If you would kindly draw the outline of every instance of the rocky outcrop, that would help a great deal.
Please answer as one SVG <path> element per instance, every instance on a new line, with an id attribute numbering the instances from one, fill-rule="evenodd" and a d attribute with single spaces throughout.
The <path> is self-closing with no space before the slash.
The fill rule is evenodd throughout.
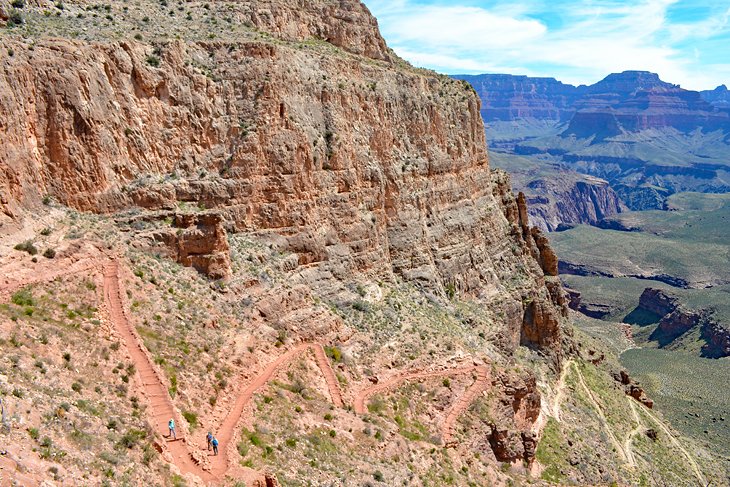
<path id="1" fill-rule="evenodd" d="M 615 380 L 623 386 L 625 394 L 630 396 L 650 409 L 653 408 L 654 402 L 648 398 L 644 390 L 639 383 L 633 380 L 625 370 L 620 370 L 622 371 L 612 373 Z"/>
<path id="2" fill-rule="evenodd" d="M 537 443 L 537 435 L 533 432 L 534 425 L 540 413 L 541 398 L 537 388 L 535 378 L 531 376 L 523 377 L 512 374 L 501 375 L 496 385 L 502 397 L 492 415 L 494 419 L 488 422 L 490 432 L 488 440 L 495 457 L 499 462 L 510 462 L 523 461 L 530 465 L 534 462 Z"/>
<path id="3" fill-rule="evenodd" d="M 679 299 L 678 297 L 660 289 L 650 288 L 646 288 L 640 297 L 639 303 L 639 307 L 657 315 L 663 317 L 675 311 L 679 305 Z"/>
<path id="4" fill-rule="evenodd" d="M 706 342 L 703 346 L 701 352 L 702 356 L 710 358 L 720 358 L 730 356 L 730 327 L 720 324 L 708 319 L 703 324 L 701 331 L 701 336 Z"/>
<path id="5" fill-rule="evenodd" d="M 663 290 L 648 288 L 642 293 L 638 307 L 659 317 L 658 325 L 654 332 L 650 335 L 650 339 L 655 340 L 662 346 L 666 346 L 675 339 L 695 328 L 699 328 L 701 337 L 705 342 L 701 350 L 702 356 L 710 358 L 718 358 L 730 356 L 730 331 L 727 326 L 716 322 L 713 316 L 712 310 L 693 310 L 682 304 L 679 298 Z"/>
<path id="6" fill-rule="evenodd" d="M 205 213 L 192 215 L 176 215 L 173 226 L 176 230 L 174 236 L 168 243 L 173 254 L 173 258 L 184 265 L 195 269 L 213 279 L 224 279 L 231 276 L 229 249 L 226 232 L 222 224 L 222 217 L 218 214 Z"/>
<path id="7" fill-rule="evenodd" d="M 605 180 L 588 176 L 580 176 L 574 177 L 570 174 L 562 174 L 558 172 L 554 177 L 537 179 L 529 182 L 525 190 L 528 195 L 530 220 L 533 224 L 544 230 L 555 231 L 562 225 L 588 224 L 596 225 L 603 219 L 627 210 L 626 206 Z"/>
<path id="8" fill-rule="evenodd" d="M 730 109 L 730 90 L 728 90 L 727 86 L 723 84 L 712 90 L 701 91 L 700 94 L 703 99 L 714 106 L 718 108 L 725 109 Z"/>

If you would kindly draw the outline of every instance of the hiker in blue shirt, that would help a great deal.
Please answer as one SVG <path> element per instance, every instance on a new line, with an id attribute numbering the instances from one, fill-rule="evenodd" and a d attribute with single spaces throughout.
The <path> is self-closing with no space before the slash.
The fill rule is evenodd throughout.
<path id="1" fill-rule="evenodd" d="M 174 419 L 171 418 L 168 423 L 169 433 L 169 437 L 170 437 L 176 440 L 175 424 Z"/>
<path id="2" fill-rule="evenodd" d="M 211 441 L 211 443 L 213 447 L 214 455 L 218 456 L 218 443 L 219 445 L 217 438 L 213 437 Z"/>
<path id="3" fill-rule="evenodd" d="M 212 433 L 209 431 L 206 436 L 207 444 L 207 450 L 210 451 L 212 443 L 213 437 Z"/>

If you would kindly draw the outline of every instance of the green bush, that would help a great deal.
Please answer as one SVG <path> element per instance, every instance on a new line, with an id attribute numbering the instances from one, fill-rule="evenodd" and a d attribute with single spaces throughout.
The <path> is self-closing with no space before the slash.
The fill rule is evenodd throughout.
<path id="1" fill-rule="evenodd" d="M 39 438 L 39 432 L 38 428 L 35 428 L 33 427 L 28 429 L 29 436 L 33 439 L 36 440 Z"/>
<path id="2" fill-rule="evenodd" d="M 141 430 L 134 429 L 130 429 L 121 437 L 117 444 L 120 449 L 123 448 L 131 449 L 141 440 L 146 438 L 147 435 L 145 431 Z"/>
<path id="3" fill-rule="evenodd" d="M 51 248 L 49 248 L 44 251 L 43 256 L 46 258 L 51 259 L 55 258 L 56 254 L 55 250 Z"/>
<path id="4" fill-rule="evenodd" d="M 21 9 L 25 7 L 25 0 L 13 0 L 11 3 L 12 8 Z"/>
<path id="5" fill-rule="evenodd" d="M 147 64 L 151 66 L 156 68 L 160 66 L 160 58 L 154 55 L 149 55 L 151 56 L 147 56 L 146 60 Z"/>
<path id="6" fill-rule="evenodd" d="M 24 21 L 22 14 L 17 10 L 12 10 L 9 15 L 7 22 L 7 25 L 11 27 L 17 25 L 21 25 L 25 22 Z"/>
<path id="7" fill-rule="evenodd" d="M 26 288 L 16 292 L 11 296 L 11 300 L 13 304 L 20 306 L 33 306 L 34 302 L 32 294 L 30 289 Z"/>
<path id="8" fill-rule="evenodd" d="M 196 413 L 189 411 L 184 411 L 183 410 L 182 415 L 186 421 L 187 421 L 191 428 L 196 428 L 198 424 L 198 418 Z"/>
<path id="9" fill-rule="evenodd" d="M 384 476 L 382 472 L 378 470 L 376 470 L 373 475 L 373 477 L 376 481 L 383 482 L 384 480 Z"/>
<path id="10" fill-rule="evenodd" d="M 325 347 L 325 351 L 328 356 L 335 362 L 340 362 L 342 358 L 342 354 L 340 349 L 338 347 L 334 346 L 332 347 Z"/>
<path id="11" fill-rule="evenodd" d="M 34 244 L 29 240 L 15 245 L 14 249 L 20 251 L 24 251 L 31 255 L 35 255 L 39 252 L 38 251 Z"/>

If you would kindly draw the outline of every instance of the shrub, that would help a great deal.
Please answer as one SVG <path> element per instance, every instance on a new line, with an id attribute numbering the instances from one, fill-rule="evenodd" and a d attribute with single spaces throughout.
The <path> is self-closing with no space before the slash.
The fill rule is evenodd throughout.
<path id="1" fill-rule="evenodd" d="M 55 4 L 55 7 L 60 10 L 64 10 L 64 4 L 60 1 Z"/>
<path id="2" fill-rule="evenodd" d="M 38 252 L 37 248 L 34 245 L 30 240 L 17 244 L 14 248 L 15 250 L 24 251 L 31 255 L 36 255 Z"/>
<path id="3" fill-rule="evenodd" d="M 11 300 L 13 304 L 20 306 L 33 306 L 34 302 L 33 297 L 31 291 L 27 288 L 20 290 L 15 293 L 11 296 Z"/>
<path id="4" fill-rule="evenodd" d="M 134 429 L 130 429 L 121 437 L 117 444 L 118 448 L 125 448 L 130 449 L 134 447 L 140 440 L 145 439 L 147 435 L 145 431 Z"/>
<path id="5" fill-rule="evenodd" d="M 146 60 L 147 64 L 151 66 L 156 68 L 160 66 L 160 58 L 154 55 L 149 55 L 151 56 L 147 56 Z"/>
<path id="6" fill-rule="evenodd" d="M 342 358 L 342 354 L 340 349 L 338 347 L 334 346 L 332 347 L 325 347 L 325 351 L 328 356 L 333 359 L 334 362 L 340 362 Z"/>
<path id="7" fill-rule="evenodd" d="M 43 255 L 45 258 L 52 259 L 56 256 L 56 251 L 50 247 L 43 252 Z"/>
<path id="8" fill-rule="evenodd" d="M 36 428 L 32 427 L 28 429 L 29 436 L 33 439 L 36 440 L 39 438 L 39 432 L 38 428 Z"/>
<path id="9" fill-rule="evenodd" d="M 327 414 L 324 415 L 324 419 L 328 421 L 332 420 L 333 418 L 332 414 L 327 413 Z"/>
<path id="10" fill-rule="evenodd" d="M 24 396 L 24 391 L 16 388 L 17 389 L 14 389 L 12 393 L 14 397 L 21 398 L 21 400 Z"/>
<path id="11" fill-rule="evenodd" d="M 373 475 L 373 477 L 376 481 L 383 482 L 384 480 L 384 476 L 382 472 L 378 470 L 376 470 Z"/>
<path id="12" fill-rule="evenodd" d="M 22 25 L 24 22 L 24 20 L 21 13 L 20 12 L 16 10 L 12 10 L 9 15 L 7 22 L 8 26 Z"/>
<path id="13" fill-rule="evenodd" d="M 12 8 L 21 9 L 25 7 L 25 0 L 13 0 L 11 3 Z"/>
<path id="14" fill-rule="evenodd" d="M 7 50 L 7 53 L 9 57 L 13 57 L 15 53 L 13 49 L 11 48 Z"/>
<path id="15" fill-rule="evenodd" d="M 45 227 L 40 233 L 42 234 L 40 235 L 46 236 L 50 235 L 52 233 L 52 229 L 48 227 Z"/>
<path id="16" fill-rule="evenodd" d="M 71 385 L 71 388 L 74 392 L 81 393 L 82 389 L 81 383 L 75 382 Z"/>
<path id="17" fill-rule="evenodd" d="M 138 34 L 135 34 L 134 39 L 138 41 L 141 41 L 142 39 L 142 35 L 140 33 L 136 33 Z"/>
<path id="18" fill-rule="evenodd" d="M 187 421 L 191 428 L 196 428 L 198 424 L 198 418 L 196 413 L 189 411 L 184 411 L 183 410 L 182 415 L 186 421 Z"/>

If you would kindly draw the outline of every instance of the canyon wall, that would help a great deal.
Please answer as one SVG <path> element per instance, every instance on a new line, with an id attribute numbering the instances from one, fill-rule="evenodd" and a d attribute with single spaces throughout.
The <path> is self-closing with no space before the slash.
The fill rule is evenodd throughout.
<path id="1" fill-rule="evenodd" d="M 0 80 L 0 111 L 8 116 L 2 120 L 0 199 L 6 222 L 21 219 L 25 211 L 50 199 L 83 211 L 109 213 L 135 207 L 155 210 L 189 206 L 221 215 L 230 231 L 263 234 L 284 242 L 282 249 L 295 252 L 313 286 L 327 279 L 345 279 L 359 273 L 375 277 L 392 273 L 442 293 L 446 286 L 488 301 L 497 299 L 513 313 L 506 334 L 511 344 L 534 343 L 560 357 L 560 292 L 546 288 L 540 253 L 524 221 L 506 218 L 503 209 L 512 199 L 509 186 L 497 190 L 490 173 L 479 101 L 467 83 L 411 68 L 390 55 L 374 20 L 360 2 L 340 2 L 339 6 L 325 0 L 300 8 L 281 2 L 241 2 L 236 14 L 274 37 L 235 41 L 160 42 L 154 46 L 131 40 L 90 42 L 47 38 L 37 39 L 32 46 L 20 39 L 3 41 L 16 55 L 5 60 Z M 197 233 L 192 219 L 179 242 L 169 241 L 179 259 L 207 271 L 210 265 L 184 250 Z M 214 276 L 225 277 L 225 262 L 214 256 Z M 202 255 L 217 254 L 220 244 L 201 249 Z M 506 287 L 514 275 L 524 276 L 519 286 Z M 321 26 L 311 19 L 328 18 Z"/>

